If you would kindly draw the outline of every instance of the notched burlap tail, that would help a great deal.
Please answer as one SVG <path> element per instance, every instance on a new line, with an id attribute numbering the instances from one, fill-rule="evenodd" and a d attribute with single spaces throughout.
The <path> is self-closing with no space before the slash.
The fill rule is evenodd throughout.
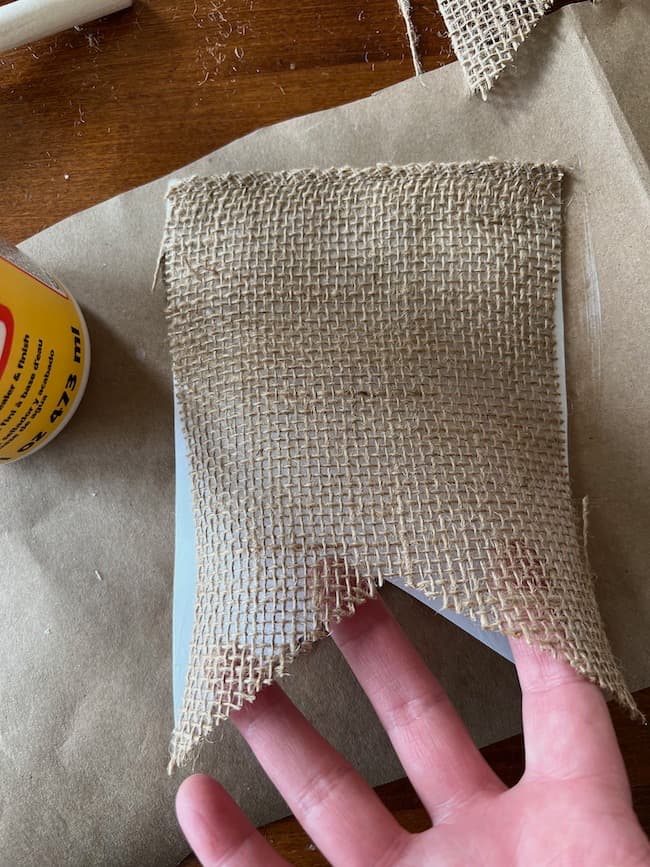
<path id="1" fill-rule="evenodd" d="M 471 91 L 480 93 L 484 100 L 493 84 L 504 68 L 513 58 L 516 51 L 546 11 L 552 7 L 554 0 L 438 0 L 439 7 L 447 26 L 453 49 L 462 66 Z"/>
<path id="2" fill-rule="evenodd" d="M 189 448 L 198 567 L 195 621 L 183 708 L 172 741 L 172 766 L 186 762 L 214 726 L 283 672 L 296 653 L 374 593 L 376 584 L 399 577 L 488 628 L 524 638 L 565 657 L 577 670 L 634 708 L 605 638 L 573 511 L 566 462 L 553 316 L 560 272 L 561 172 L 554 166 L 493 163 L 265 173 L 187 180 L 172 188 L 163 251 L 173 369 Z"/>

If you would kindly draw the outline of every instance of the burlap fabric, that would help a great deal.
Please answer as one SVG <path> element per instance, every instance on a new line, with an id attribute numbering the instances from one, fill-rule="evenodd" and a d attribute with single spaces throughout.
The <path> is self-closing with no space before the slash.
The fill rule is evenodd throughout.
<path id="1" fill-rule="evenodd" d="M 447 26 L 453 49 L 464 70 L 471 91 L 480 93 L 483 99 L 503 69 L 513 58 L 516 51 L 545 12 L 552 7 L 554 0 L 438 0 L 438 4 Z"/>
<path id="2" fill-rule="evenodd" d="M 376 584 L 398 576 L 484 625 L 553 650 L 632 709 L 634 705 L 611 654 L 597 609 L 571 496 L 566 463 L 553 312 L 560 277 L 561 171 L 555 166 L 493 163 L 315 170 L 188 179 L 172 188 L 163 251 L 173 369 L 190 453 L 198 568 L 195 622 L 183 709 L 172 742 L 172 766 L 184 763 L 213 727 L 284 671 L 294 655 L 376 591 Z"/>

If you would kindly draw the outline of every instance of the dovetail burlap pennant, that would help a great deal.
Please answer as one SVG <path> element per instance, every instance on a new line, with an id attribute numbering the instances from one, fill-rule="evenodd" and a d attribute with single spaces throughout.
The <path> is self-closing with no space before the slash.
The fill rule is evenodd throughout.
<path id="1" fill-rule="evenodd" d="M 470 89 L 485 98 L 492 85 L 544 13 L 552 7 L 554 0 L 438 0 L 438 4 L 447 26 L 453 49 L 464 70 Z"/>
<path id="2" fill-rule="evenodd" d="M 298 650 L 327 633 L 330 623 L 354 611 L 384 580 L 399 577 L 488 628 L 524 638 L 564 656 L 578 671 L 612 692 L 632 710 L 634 705 L 611 654 L 596 605 L 569 486 L 554 319 L 560 277 L 561 171 L 555 166 L 492 163 L 313 170 L 188 179 L 171 188 L 163 252 L 173 369 L 189 448 L 198 568 L 194 633 L 182 715 L 172 739 L 172 766 L 183 764 L 214 726 L 283 672 Z"/>

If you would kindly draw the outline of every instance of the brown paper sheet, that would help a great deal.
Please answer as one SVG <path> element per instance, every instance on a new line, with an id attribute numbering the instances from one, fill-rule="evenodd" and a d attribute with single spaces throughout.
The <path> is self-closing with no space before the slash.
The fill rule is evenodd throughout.
<path id="1" fill-rule="evenodd" d="M 37 235 L 22 246 L 70 287 L 86 311 L 93 348 L 92 375 L 84 402 L 65 433 L 40 453 L 2 470 L 1 516 L 3 531 L 0 694 L 0 863 L 16 865 L 175 865 L 187 850 L 173 816 L 173 795 L 180 779 L 164 775 L 172 715 L 170 664 L 173 519 L 172 397 L 162 295 L 150 291 L 164 218 L 164 178 L 86 211 Z M 556 160 L 574 168 L 567 195 L 564 276 L 571 465 L 576 498 L 590 496 L 590 555 L 598 577 L 597 591 L 611 639 L 633 689 L 650 684 L 650 657 L 646 641 L 650 594 L 645 572 L 650 558 L 650 488 L 649 310 L 645 282 L 649 271 L 650 177 L 646 161 L 650 142 L 647 83 L 650 66 L 650 11 L 645 0 L 569 7 L 543 21 L 487 104 L 468 96 L 457 64 L 396 86 L 366 100 L 264 129 L 185 168 L 180 174 L 335 165 L 483 159 Z M 511 665 L 402 592 L 387 588 L 388 602 L 449 690 L 479 744 L 510 735 L 519 725 L 518 690 Z M 400 767 L 365 700 L 330 642 L 299 660 L 284 685 L 303 710 L 374 785 L 400 774 Z M 286 811 L 233 729 L 225 724 L 204 751 L 201 768 L 216 773 L 258 824 Z"/>

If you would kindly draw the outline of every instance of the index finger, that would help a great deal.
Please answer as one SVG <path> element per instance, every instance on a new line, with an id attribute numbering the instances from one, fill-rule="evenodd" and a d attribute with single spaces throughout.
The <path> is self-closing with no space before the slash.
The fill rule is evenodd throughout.
<path id="1" fill-rule="evenodd" d="M 574 779 L 582 777 L 598 777 L 620 787 L 630 795 L 626 773 L 607 706 L 599 688 L 581 676 L 563 658 L 556 658 L 548 651 L 531 646 L 523 640 L 510 640 L 522 692 L 522 711 L 526 759 L 525 779 Z"/>

